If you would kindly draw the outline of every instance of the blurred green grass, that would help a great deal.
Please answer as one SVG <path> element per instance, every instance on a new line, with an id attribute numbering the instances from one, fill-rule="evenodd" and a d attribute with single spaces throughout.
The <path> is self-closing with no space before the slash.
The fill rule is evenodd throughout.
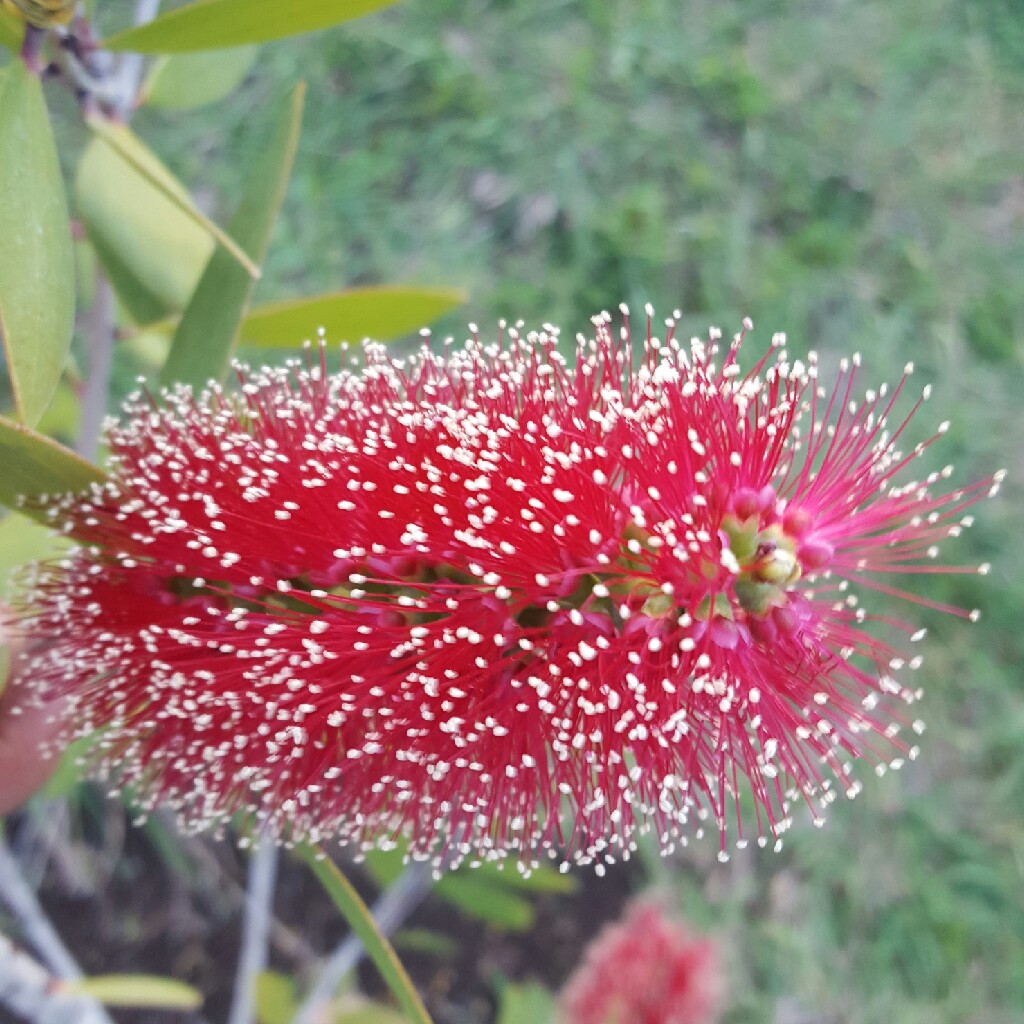
<path id="1" fill-rule="evenodd" d="M 961 480 L 1009 466 L 1010 485 L 953 550 L 954 561 L 994 563 L 992 575 L 932 582 L 928 595 L 985 611 L 974 628 L 928 612 L 920 714 L 929 722 L 920 760 L 881 781 L 869 775 L 858 801 L 836 806 L 823 833 L 799 818 L 780 855 L 746 852 L 722 867 L 702 848 L 663 868 L 688 913 L 722 937 L 733 978 L 730 1024 L 1009 1022 L 1024 1020 L 1024 705 L 1022 692 L 1024 575 L 1010 543 L 1019 522 L 1024 436 L 1024 10 L 1017 0 L 835 0 L 829 3 L 773 0 L 578 0 L 413 1 L 345 29 L 265 48 L 255 74 L 226 107 L 179 116 L 143 111 L 136 124 L 186 181 L 212 181 L 214 205 L 228 210 L 242 170 L 256 159 L 258 114 L 299 73 L 310 81 L 308 109 L 298 162 L 259 297 L 267 299 L 355 284 L 403 281 L 467 286 L 472 303 L 438 328 L 460 335 L 468 318 L 486 326 L 500 317 L 559 323 L 570 337 L 599 309 L 651 301 L 662 315 L 680 307 L 688 334 L 753 316 L 760 339 L 785 329 L 794 350 L 865 354 L 865 386 L 895 377 L 909 359 L 937 390 L 922 419 L 954 421 L 934 464 L 955 461 Z"/>

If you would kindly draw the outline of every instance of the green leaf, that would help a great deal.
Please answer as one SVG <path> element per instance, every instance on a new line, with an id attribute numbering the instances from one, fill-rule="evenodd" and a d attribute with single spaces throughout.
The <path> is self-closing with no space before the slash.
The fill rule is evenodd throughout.
<path id="1" fill-rule="evenodd" d="M 534 922 L 534 910 L 530 902 L 492 879 L 480 876 L 473 869 L 446 875 L 436 884 L 435 893 L 473 917 L 508 931 L 519 932 L 528 930 Z"/>
<path id="2" fill-rule="evenodd" d="M 328 339 L 358 341 L 368 337 L 382 342 L 416 330 L 464 302 L 467 298 L 463 292 L 453 289 L 389 286 L 385 287 L 346 290 L 314 297 L 267 304 L 254 308 L 242 324 L 240 338 L 243 343 L 265 347 L 290 347 L 317 336 L 319 328 L 324 328 Z"/>
<path id="3" fill-rule="evenodd" d="M 57 556 L 67 549 L 69 542 L 65 537 L 21 514 L 11 512 L 0 521 L 0 599 L 7 601 L 10 597 L 15 573 L 17 569 L 32 561 L 48 559 Z"/>
<path id="4" fill-rule="evenodd" d="M 497 1024 L 545 1024 L 555 1019 L 555 1005 L 551 994 L 545 987 L 533 982 L 525 983 L 508 983 L 501 989 Z"/>
<path id="5" fill-rule="evenodd" d="M 577 877 L 570 873 L 564 873 L 554 868 L 542 864 L 532 870 L 529 875 L 523 875 L 512 866 L 502 867 L 495 863 L 485 862 L 474 868 L 461 870 L 471 870 L 477 877 L 486 878 L 494 883 L 514 890 L 561 895 L 568 895 L 574 893 L 578 887 Z"/>
<path id="6" fill-rule="evenodd" d="M 475 867 L 464 866 L 445 875 L 434 887 L 433 894 L 457 907 L 470 916 L 510 931 L 524 931 L 532 925 L 535 916 L 532 902 L 519 893 L 545 893 L 564 895 L 574 892 L 578 882 L 572 876 L 544 866 L 538 867 L 527 878 L 511 868 L 501 868 L 493 864 L 485 863 Z M 392 851 L 369 851 L 363 865 L 376 883 L 383 888 L 392 885 L 403 871 L 403 850 Z"/>
<path id="7" fill-rule="evenodd" d="M 277 971 L 264 970 L 257 975 L 255 987 L 255 1002 L 256 1016 L 259 1024 L 291 1024 L 298 1008 L 295 980 Z"/>
<path id="8" fill-rule="evenodd" d="M 403 850 L 399 849 L 385 850 L 373 849 L 366 852 L 363 865 L 378 886 L 384 888 L 395 882 L 402 874 L 405 866 L 403 862 Z"/>
<path id="9" fill-rule="evenodd" d="M 262 42 L 321 29 L 362 16 L 392 4 L 396 0 L 198 0 L 192 3 L 166 12 L 147 24 L 126 30 L 111 37 L 103 44 L 106 49 L 154 53 L 188 52 L 222 48 Z"/>
<path id="10" fill-rule="evenodd" d="M 155 156 L 127 126 L 109 121 L 101 117 L 94 117 L 89 120 L 89 125 L 99 138 L 121 156 L 124 161 L 212 237 L 245 268 L 252 277 L 258 279 L 260 275 L 259 269 L 244 250 L 227 234 L 197 208 L 188 193 Z"/>
<path id="11" fill-rule="evenodd" d="M 424 326 L 465 301 L 466 294 L 458 289 L 392 286 L 382 286 L 362 289 L 352 289 L 305 298 L 286 300 L 254 306 L 240 325 L 239 341 L 247 345 L 270 348 L 293 347 L 315 337 L 322 326 L 328 339 L 357 341 L 367 337 L 379 341 L 387 341 Z M 175 328 L 175 320 L 146 323 L 146 332 L 167 333 Z"/>
<path id="12" fill-rule="evenodd" d="M 19 419 L 30 425 L 37 423 L 53 394 L 64 368 L 74 325 L 74 266 L 70 225 L 56 148 L 39 80 L 17 60 L 0 74 L 0 299 L 0 326 Z"/>
<path id="13" fill-rule="evenodd" d="M 178 980 L 148 975 L 121 975 L 111 974 L 62 982 L 60 987 L 63 992 L 89 996 L 108 1006 L 133 1007 L 146 1007 L 181 1010 L 196 1010 L 202 1003 L 203 997 L 197 989 Z"/>
<path id="14" fill-rule="evenodd" d="M 141 90 L 142 103 L 151 107 L 170 110 L 193 109 L 218 101 L 229 95 L 241 84 L 254 64 L 259 49 L 253 45 L 231 49 L 163 57 L 155 62 Z"/>
<path id="15" fill-rule="evenodd" d="M 253 282 L 249 275 L 221 250 L 213 254 L 176 330 L 161 379 L 165 383 L 179 381 L 200 387 L 212 379 L 220 379 L 226 370 L 252 296 Z M 290 175 L 297 147 L 306 84 L 299 82 L 277 116 L 270 141 L 249 176 L 249 185 L 229 226 L 230 233 L 261 263 L 265 258 Z"/>
<path id="16" fill-rule="evenodd" d="M 24 23 L 9 12 L 0 7 L 0 44 L 16 53 L 20 51 L 24 34 Z"/>
<path id="17" fill-rule="evenodd" d="M 101 483 L 105 478 L 103 471 L 53 440 L 13 421 L 0 417 L 0 464 L 3 468 L 0 478 L 0 504 L 16 508 L 19 496 L 30 497 L 84 490 L 94 483 Z M 24 514 L 46 523 L 46 516 L 41 511 L 25 507 Z"/>
<path id="18" fill-rule="evenodd" d="M 460 948 L 458 940 L 435 929 L 404 927 L 393 936 L 393 945 L 404 954 L 413 953 L 441 960 L 451 960 L 457 956 Z"/>
<path id="19" fill-rule="evenodd" d="M 99 138 L 94 138 L 86 147 L 77 170 L 74 193 L 77 210 L 97 254 L 118 295 L 131 316 L 142 323 L 184 309 L 215 247 L 212 238 L 172 200 Z M 180 184 L 167 172 L 166 185 L 188 195 Z"/>
<path id="20" fill-rule="evenodd" d="M 298 854 L 311 869 L 359 939 L 398 1002 L 413 1024 L 431 1024 L 431 1020 L 412 982 L 388 941 L 379 930 L 368 908 L 339 869 L 316 849 L 307 846 L 298 848 Z"/>

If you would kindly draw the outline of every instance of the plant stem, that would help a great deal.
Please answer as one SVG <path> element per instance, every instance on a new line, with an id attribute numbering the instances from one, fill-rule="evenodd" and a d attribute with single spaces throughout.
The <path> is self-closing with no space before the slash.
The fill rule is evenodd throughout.
<path id="1" fill-rule="evenodd" d="M 98 268 L 95 277 L 95 299 L 87 317 L 88 358 L 89 362 L 81 399 L 81 413 L 76 448 L 79 454 L 90 460 L 95 460 L 102 424 L 107 412 L 113 359 L 114 335 L 116 308 L 113 290 L 105 275 Z"/>
<path id="2" fill-rule="evenodd" d="M 126 122 L 130 117 L 138 92 L 144 68 L 144 54 L 126 53 L 121 58 L 118 70 L 120 78 L 119 89 L 119 113 Z M 138 26 L 153 20 L 159 12 L 161 0 L 136 0 L 133 22 Z"/>
<path id="3" fill-rule="evenodd" d="M 64 992 L 52 974 L 0 933 L 0 1004 L 5 1005 L 21 1017 L 43 1024 L 112 1024 L 110 1018 L 96 1001 L 85 996 Z"/>
<path id="4" fill-rule="evenodd" d="M 60 978 L 67 980 L 76 980 L 82 978 L 82 972 L 47 918 L 34 893 L 23 878 L 18 864 L 4 839 L 0 836 L 0 893 L 3 902 L 18 921 L 25 939 L 34 947 L 48 968 Z"/>
<path id="5" fill-rule="evenodd" d="M 261 839 L 250 860 L 246 902 L 240 954 L 231 1007 L 226 1024 L 253 1024 L 256 1009 L 255 992 L 257 976 L 265 969 L 267 960 L 267 943 L 270 926 L 278 850 L 275 837 L 269 836 Z"/>
<path id="6" fill-rule="evenodd" d="M 311 869 L 362 943 L 370 957 L 412 1024 L 432 1024 L 431 1019 L 412 982 L 391 945 L 378 926 L 366 905 L 338 867 L 317 848 L 305 846 L 298 848 L 299 855 Z"/>
<path id="7" fill-rule="evenodd" d="M 104 274 L 97 268 L 95 301 L 88 317 L 89 365 L 82 398 L 82 411 L 76 450 L 91 461 L 95 459 L 103 420 L 106 414 L 109 400 L 116 320 L 116 303 L 112 287 Z M 126 124 L 132 115 L 144 68 L 144 59 L 142 54 L 124 54 L 121 59 L 111 100 L 121 118 Z M 161 0 L 136 0 L 134 23 L 139 26 L 150 21 L 158 15 Z"/>
<path id="8" fill-rule="evenodd" d="M 18 923 L 22 936 L 33 946 L 48 970 L 24 955 L 9 953 L 10 943 L 0 934 L 0 994 L 1 1000 L 26 1015 L 30 1006 L 37 1015 L 34 1019 L 61 1024 L 113 1024 L 109 1015 L 95 1000 L 60 993 L 54 983 L 54 975 L 58 980 L 73 981 L 83 978 L 81 969 L 56 932 L 39 903 L 35 894 L 24 880 L 17 862 L 0 831 L 0 897 Z"/>

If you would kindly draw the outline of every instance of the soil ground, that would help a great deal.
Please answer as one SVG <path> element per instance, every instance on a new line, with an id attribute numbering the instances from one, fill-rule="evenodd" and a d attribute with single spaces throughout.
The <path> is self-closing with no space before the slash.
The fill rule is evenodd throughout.
<path id="1" fill-rule="evenodd" d="M 198 1015 L 123 1009 L 112 1014 L 121 1024 L 166 1024 L 170 1021 L 215 1022 L 226 1020 L 236 971 L 245 881 L 245 856 L 227 840 L 176 837 L 168 828 L 130 826 L 119 806 L 111 803 L 84 815 L 54 844 L 51 835 L 40 890 L 41 903 L 85 974 L 150 973 L 177 978 L 199 988 L 206 998 Z M 437 1024 L 488 1024 L 496 1018 L 496 986 L 502 981 L 536 981 L 556 992 L 578 962 L 582 946 L 614 917 L 638 884 L 639 866 L 611 867 L 603 879 L 581 870 L 573 895 L 531 894 L 536 919 L 528 931 L 511 932 L 490 926 L 432 895 L 407 920 L 407 933 L 423 940 L 403 949 L 401 932 L 395 939 L 400 954 Z M 304 983 L 314 978 L 319 961 L 345 937 L 346 926 L 307 867 L 285 854 L 279 860 L 270 948 L 270 968 Z M 15 817 L 7 830 L 13 848 L 43 841 L 37 822 Z M 358 988 L 381 1001 L 389 998 L 373 967 L 365 962 L 358 969 Z M 366 871 L 346 861 L 342 851 L 338 861 L 368 902 L 378 894 Z M 16 1021 L 0 1008 L 0 1024 Z M 37 854 L 29 863 L 44 863 Z"/>

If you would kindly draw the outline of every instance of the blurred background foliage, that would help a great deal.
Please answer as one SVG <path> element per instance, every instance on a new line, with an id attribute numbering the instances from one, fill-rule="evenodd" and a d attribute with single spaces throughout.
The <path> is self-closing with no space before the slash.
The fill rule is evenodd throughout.
<path id="1" fill-rule="evenodd" d="M 1015 0 L 535 0 L 414 0 L 334 30 L 225 55 L 221 85 L 183 75 L 188 88 L 231 93 L 219 104 L 178 110 L 172 71 L 157 69 L 133 126 L 218 223 L 225 223 L 264 144 L 263 116 L 300 74 L 308 81 L 304 126 L 293 174 L 257 293 L 261 302 L 393 281 L 462 287 L 469 301 L 435 328 L 461 337 L 470 318 L 487 330 L 499 317 L 560 324 L 570 338 L 599 309 L 652 302 L 661 315 L 680 308 L 688 334 L 753 317 L 761 341 L 784 329 L 795 353 L 817 348 L 826 366 L 853 350 L 865 355 L 864 387 L 894 379 L 909 360 L 936 392 L 921 419 L 953 421 L 932 465 L 953 461 L 962 480 L 1008 466 L 1008 486 L 952 551 L 953 561 L 993 563 L 989 577 L 923 577 L 917 592 L 984 613 L 974 627 L 922 609 L 930 633 L 918 675 L 928 727 L 920 760 L 867 784 L 858 800 L 836 806 L 823 833 L 799 817 L 780 854 L 747 850 L 720 866 L 711 843 L 698 843 L 668 862 L 646 852 L 627 885 L 657 884 L 691 920 L 719 938 L 730 972 L 728 1024 L 845 1024 L 963 1022 L 1010 1024 L 1024 1019 L 1024 571 L 1008 542 L 1020 523 L 1024 407 L 1024 8 Z M 158 334 L 126 331 L 115 362 L 112 404 L 141 373 L 155 373 L 167 347 Z M 50 94 L 68 173 L 87 139 L 68 96 Z M 76 412 L 73 370 L 43 426 L 70 441 Z M 99 3 L 98 24 L 109 32 L 124 25 L 127 3 Z M 508 1005 L 534 1006 L 512 985 Z M 601 886 L 587 884 L 587 899 L 601 900 Z M 247 358 L 271 359 L 265 344 Z"/>

